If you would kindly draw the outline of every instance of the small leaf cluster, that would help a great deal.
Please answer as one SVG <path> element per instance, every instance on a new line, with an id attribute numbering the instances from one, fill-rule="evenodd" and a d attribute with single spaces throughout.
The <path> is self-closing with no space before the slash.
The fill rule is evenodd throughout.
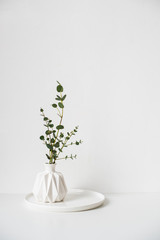
<path id="1" fill-rule="evenodd" d="M 64 101 L 66 98 L 66 94 L 63 94 L 63 86 L 57 81 L 58 84 L 56 90 L 57 90 L 57 94 L 55 100 L 57 101 L 50 106 L 54 107 L 52 108 L 57 110 L 57 114 L 60 118 L 58 125 L 53 121 L 45 115 L 44 110 L 43 108 L 40 108 L 40 115 L 42 116 L 44 123 L 44 125 L 46 128 L 44 135 L 41 135 L 40 138 L 46 146 L 48 150 L 48 152 L 46 155 L 47 159 L 48 159 L 50 164 L 55 163 L 56 160 L 64 159 L 68 159 L 68 158 L 72 159 L 76 158 L 77 155 L 73 155 L 67 156 L 60 158 L 59 155 L 63 152 L 63 148 L 72 145 L 78 145 L 82 143 L 82 140 L 71 142 L 68 141 L 76 134 L 78 130 L 78 126 L 76 126 L 73 130 L 69 132 L 67 132 L 66 136 L 64 133 L 64 127 L 62 124 L 63 117 L 64 111 Z"/>
<path id="2" fill-rule="evenodd" d="M 73 159 L 72 160 L 77 158 L 77 155 L 74 155 L 73 157 L 72 153 L 70 156 L 66 155 L 65 158 L 66 159 L 71 158 L 69 159 Z"/>

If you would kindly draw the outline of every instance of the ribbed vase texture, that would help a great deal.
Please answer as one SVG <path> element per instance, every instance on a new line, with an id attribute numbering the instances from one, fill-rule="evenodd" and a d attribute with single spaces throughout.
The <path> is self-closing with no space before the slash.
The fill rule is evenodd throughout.
<path id="1" fill-rule="evenodd" d="M 55 169 L 55 164 L 45 164 L 45 171 L 41 172 L 37 174 L 33 189 L 33 194 L 36 200 L 40 202 L 50 202 L 48 203 L 58 202 L 64 200 L 65 197 L 67 192 L 67 188 L 65 183 L 63 175 L 59 172 L 56 172 Z"/>

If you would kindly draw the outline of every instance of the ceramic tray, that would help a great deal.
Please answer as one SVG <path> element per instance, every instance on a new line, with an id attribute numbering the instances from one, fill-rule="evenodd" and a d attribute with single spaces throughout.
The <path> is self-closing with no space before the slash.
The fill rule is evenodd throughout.
<path id="1" fill-rule="evenodd" d="M 61 212 L 65 212 L 82 211 L 92 209 L 102 205 L 105 199 L 104 195 L 100 193 L 88 190 L 78 189 L 71 189 L 73 190 L 69 190 L 64 200 L 65 201 L 53 203 L 45 203 L 37 202 L 34 197 L 32 193 L 28 194 L 25 198 L 25 202 L 31 207 L 35 209 L 39 209 L 46 211 Z"/>

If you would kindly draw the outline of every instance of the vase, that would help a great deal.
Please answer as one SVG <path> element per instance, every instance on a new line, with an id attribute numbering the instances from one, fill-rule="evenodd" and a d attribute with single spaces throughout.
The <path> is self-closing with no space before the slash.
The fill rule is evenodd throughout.
<path id="1" fill-rule="evenodd" d="M 67 188 L 62 173 L 58 172 L 55 170 L 56 164 L 47 164 L 46 162 L 45 166 L 45 170 L 44 171 L 37 174 L 33 189 L 33 194 L 36 200 L 36 201 L 41 202 L 47 203 L 47 202 L 51 203 L 63 201 L 67 193 Z"/>

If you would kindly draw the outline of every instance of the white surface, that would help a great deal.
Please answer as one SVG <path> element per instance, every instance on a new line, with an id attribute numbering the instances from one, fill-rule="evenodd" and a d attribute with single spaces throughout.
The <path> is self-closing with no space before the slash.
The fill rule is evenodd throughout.
<path id="1" fill-rule="evenodd" d="M 26 206 L 24 199 L 24 195 L 16 195 L 6 194 L 0 195 L 0 240 L 23 240 L 34 239 L 45 240 L 43 239 L 51 240 L 55 239 L 62 240 L 66 239 L 75 240 L 90 239 L 95 240 L 99 239 L 104 240 L 108 239 L 111 240 L 160 240 L 160 194 L 156 194 L 118 194 L 106 195 L 106 201 L 103 206 L 92 210 L 82 212 L 64 213 L 45 212 L 32 210 Z"/>
<path id="2" fill-rule="evenodd" d="M 34 197 L 32 193 L 28 194 L 25 198 L 26 204 L 32 208 L 34 209 L 46 211 L 61 212 L 65 212 L 82 211 L 91 209 L 95 208 L 99 206 L 103 203 L 105 199 L 104 195 L 103 195 L 100 193 L 88 190 L 76 189 L 71 189 L 73 190 L 69 190 L 66 196 L 64 201 L 60 202 L 52 203 L 45 203 L 37 202 Z"/>
<path id="3" fill-rule="evenodd" d="M 68 131 L 78 124 L 80 126 L 77 138 L 84 141 L 81 146 L 70 149 L 70 153 L 77 154 L 77 161 L 69 161 L 60 164 L 59 169 L 64 175 L 68 188 L 85 188 L 103 192 L 160 192 L 160 153 L 159 149 L 160 143 L 160 69 L 159 65 L 160 47 L 160 1 L 108 0 L 20 0 L 0 1 L 0 105 L 1 116 L 0 126 L 0 192 L 31 192 L 36 174 L 43 168 L 43 164 L 46 160 L 45 148 L 38 138 L 44 130 L 41 118 L 39 114 L 39 108 L 44 107 L 47 115 L 58 118 L 49 109 L 55 95 L 56 80 L 60 81 L 64 86 L 67 95 L 64 112 L 64 124 Z"/>

